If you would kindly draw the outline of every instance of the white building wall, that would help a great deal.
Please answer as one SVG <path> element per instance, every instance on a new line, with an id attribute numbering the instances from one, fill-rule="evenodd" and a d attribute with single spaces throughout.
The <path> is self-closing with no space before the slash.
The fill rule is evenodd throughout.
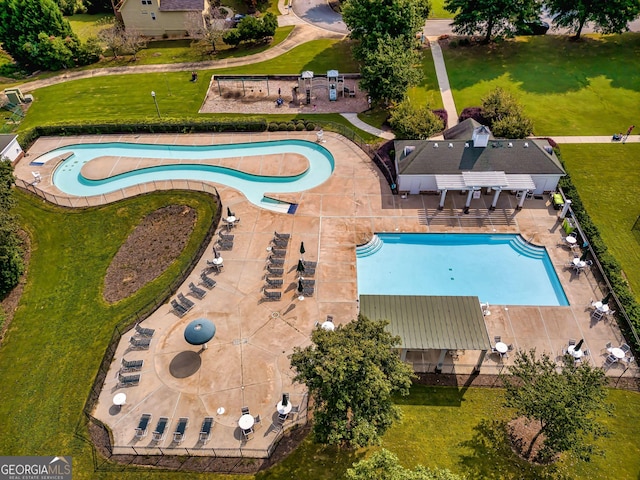
<path id="1" fill-rule="evenodd" d="M 17 140 L 16 136 L 2 152 L 0 152 L 0 157 L 4 157 L 8 158 L 12 162 L 14 162 L 23 156 L 23 151 Z"/>

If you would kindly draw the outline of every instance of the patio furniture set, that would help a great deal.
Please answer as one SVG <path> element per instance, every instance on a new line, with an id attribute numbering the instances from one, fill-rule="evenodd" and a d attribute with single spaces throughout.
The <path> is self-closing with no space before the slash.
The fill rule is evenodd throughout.
<path id="1" fill-rule="evenodd" d="M 623 343 L 618 347 L 614 347 L 611 342 L 607 343 L 603 352 L 605 359 L 603 367 L 607 369 L 617 364 L 622 364 L 626 368 L 634 362 L 634 358 L 631 353 L 631 349 L 627 343 Z"/>
<path id="2" fill-rule="evenodd" d="M 186 430 L 189 423 L 189 417 L 180 417 L 173 432 L 173 443 L 178 445 L 182 443 L 184 439 Z M 167 427 L 169 423 L 169 417 L 162 417 L 159 418 L 155 428 L 152 433 L 152 440 L 157 443 L 163 441 L 166 436 Z M 137 427 L 135 429 L 135 438 L 139 440 L 147 436 L 150 423 L 152 418 L 152 414 L 144 413 L 141 417 Z M 213 417 L 206 417 L 203 421 L 199 438 L 200 442 L 205 443 L 211 438 L 211 430 L 213 426 Z"/>
<path id="3" fill-rule="evenodd" d="M 134 386 L 138 384 L 140 380 L 140 374 L 126 375 L 122 374 L 141 370 L 143 364 L 143 360 L 134 360 L 128 361 L 123 358 L 121 363 L 121 367 L 118 373 L 118 388 L 125 387 Z M 145 328 L 136 323 L 134 327 L 135 333 L 130 339 L 130 349 L 139 350 L 147 350 L 150 346 L 151 341 L 156 329 Z"/>
<path id="4" fill-rule="evenodd" d="M 494 336 L 494 344 L 492 347 L 492 353 L 499 356 L 500 360 L 508 358 L 508 352 L 509 352 L 514 350 L 513 344 L 507 344 L 502 341 L 501 336 Z"/>

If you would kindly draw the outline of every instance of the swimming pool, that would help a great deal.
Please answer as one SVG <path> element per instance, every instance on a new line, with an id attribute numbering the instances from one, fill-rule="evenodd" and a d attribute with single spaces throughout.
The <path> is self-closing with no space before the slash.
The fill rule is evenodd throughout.
<path id="1" fill-rule="evenodd" d="M 483 303 L 507 305 L 568 306 L 568 301 L 546 250 L 527 243 L 518 235 L 474 234 L 378 234 L 370 244 L 357 248 L 357 277 L 359 294 L 462 296 L 477 296 Z"/>
<path id="2" fill-rule="evenodd" d="M 134 144 L 118 142 L 69 145 L 49 152 L 34 161 L 32 165 L 41 165 L 55 158 L 73 152 L 71 157 L 63 161 L 56 169 L 53 176 L 54 185 L 67 194 L 78 196 L 101 195 L 143 183 L 164 180 L 191 180 L 208 181 L 223 184 L 241 191 L 251 203 L 266 209 L 278 210 L 277 203 L 264 201 L 264 193 L 292 193 L 311 189 L 321 184 L 331 176 L 334 168 L 334 159 L 330 152 L 321 145 L 303 140 L 288 139 L 275 141 L 205 146 L 195 146 Z M 265 155 L 287 153 L 301 154 L 308 159 L 309 167 L 302 174 L 293 176 L 265 176 L 249 174 L 225 167 L 184 162 L 235 157 L 259 157 Z M 183 163 L 143 168 L 100 180 L 91 180 L 82 176 L 81 169 L 86 163 L 102 156 L 124 157 L 119 161 L 138 162 L 139 158 L 174 159 Z"/>

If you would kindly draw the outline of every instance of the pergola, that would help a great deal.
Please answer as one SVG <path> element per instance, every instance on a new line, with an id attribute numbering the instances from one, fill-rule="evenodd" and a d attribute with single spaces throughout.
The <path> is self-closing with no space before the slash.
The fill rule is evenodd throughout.
<path id="1" fill-rule="evenodd" d="M 483 188 L 489 188 L 495 192 L 490 208 L 490 210 L 495 210 L 499 196 L 502 190 L 517 191 L 521 193 L 519 202 L 517 208 L 521 209 L 528 192 L 535 190 L 535 184 L 530 175 L 524 174 L 507 174 L 501 171 L 489 171 L 487 172 L 463 172 L 460 174 L 447 174 L 435 175 L 436 184 L 437 188 L 440 193 L 440 200 L 438 208 L 442 210 L 444 206 L 446 195 L 449 190 L 460 191 L 468 191 L 464 212 L 468 213 L 471 201 L 475 192 L 479 192 Z"/>
<path id="2" fill-rule="evenodd" d="M 402 360 L 406 360 L 407 351 L 439 350 L 440 354 L 436 371 L 441 371 L 447 352 L 466 350 L 480 351 L 474 370 L 479 371 L 486 354 L 491 348 L 489 337 L 478 297 L 474 296 L 413 296 L 391 295 L 360 295 L 360 313 L 371 319 L 382 319 L 390 322 L 387 328 L 391 334 L 401 337 L 400 352 Z"/>

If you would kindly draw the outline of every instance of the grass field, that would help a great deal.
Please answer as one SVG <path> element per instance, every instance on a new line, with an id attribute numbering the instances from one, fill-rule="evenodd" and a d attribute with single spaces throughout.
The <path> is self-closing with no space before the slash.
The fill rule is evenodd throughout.
<path id="1" fill-rule="evenodd" d="M 453 18 L 453 15 L 445 10 L 444 9 L 444 0 L 431 0 L 431 11 L 429 17 L 431 19 L 448 19 Z"/>
<path id="2" fill-rule="evenodd" d="M 84 42 L 90 37 L 97 37 L 100 31 L 111 26 L 107 23 L 104 23 L 106 19 L 111 19 L 115 16 L 112 14 L 102 13 L 100 14 L 75 14 L 69 17 L 65 17 L 69 22 L 73 31 L 78 37 L 78 38 Z"/>
<path id="3" fill-rule="evenodd" d="M 640 102 L 640 71 L 637 66 L 637 60 L 640 56 L 640 33 L 628 33 L 623 35 L 589 36 L 578 42 L 559 36 L 524 37 L 496 44 L 443 49 L 451 86 L 458 111 L 471 106 L 479 106 L 483 96 L 499 85 L 514 93 L 525 107 L 525 112 L 533 119 L 536 135 L 609 135 L 637 122 L 637 113 Z"/>
<path id="4" fill-rule="evenodd" d="M 611 252 L 622 266 L 625 275 L 634 290 L 636 299 L 640 302 L 640 231 L 635 236 L 631 229 L 640 214 L 639 186 L 640 182 L 640 144 L 627 143 L 627 144 L 584 145 L 573 144 L 561 146 L 562 157 L 573 182 L 578 189 L 583 203 L 592 219 L 597 226 L 604 241 Z"/>

